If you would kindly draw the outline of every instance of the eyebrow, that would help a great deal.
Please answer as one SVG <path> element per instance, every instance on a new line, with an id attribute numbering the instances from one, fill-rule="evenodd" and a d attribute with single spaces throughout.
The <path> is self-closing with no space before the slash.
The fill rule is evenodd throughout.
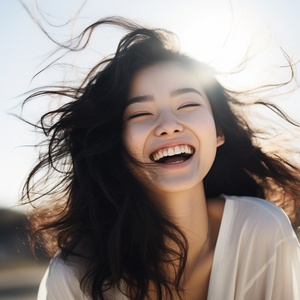
<path id="1" fill-rule="evenodd" d="M 180 89 L 176 89 L 178 90 L 171 91 L 170 95 L 173 96 L 177 96 L 188 93 L 195 93 L 203 97 L 203 95 L 197 90 L 193 88 L 182 88 Z"/>
<path id="2" fill-rule="evenodd" d="M 170 92 L 170 95 L 173 97 L 188 93 L 195 93 L 203 97 L 203 94 L 202 94 L 197 90 L 193 88 L 180 88 L 182 89 L 177 89 Z M 134 97 L 132 98 L 127 101 L 127 105 L 130 105 L 134 103 L 138 103 L 145 102 L 154 101 L 154 96 L 150 95 L 142 95 L 144 96 L 140 96 Z"/>
<path id="3" fill-rule="evenodd" d="M 145 102 L 154 101 L 154 97 L 151 95 L 146 95 L 142 96 L 139 96 L 132 98 L 127 101 L 127 105 L 130 105 L 134 103 L 138 103 Z"/>

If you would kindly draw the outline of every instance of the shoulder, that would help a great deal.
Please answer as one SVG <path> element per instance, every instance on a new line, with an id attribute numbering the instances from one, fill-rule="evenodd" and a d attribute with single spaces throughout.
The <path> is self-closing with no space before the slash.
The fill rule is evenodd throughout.
<path id="1" fill-rule="evenodd" d="M 267 294 L 277 299 L 298 299 L 299 294 L 300 266 L 300 246 L 289 220 L 285 213 L 278 207 L 274 204 L 262 199 L 250 197 L 224 196 L 226 200 L 217 245 L 215 251 L 211 277 L 210 292 L 213 296 L 209 299 L 232 299 L 236 297 L 238 299 L 268 299 Z"/>
<path id="2" fill-rule="evenodd" d="M 257 219 L 262 218 L 262 221 L 271 222 L 275 222 L 281 224 L 286 224 L 286 223 L 290 225 L 290 221 L 284 211 L 273 203 L 267 200 L 259 198 L 246 196 L 225 196 L 226 201 L 226 205 L 230 205 L 237 212 L 242 213 L 243 217 L 245 215 L 252 218 Z"/>
<path id="3" fill-rule="evenodd" d="M 291 223 L 288 217 L 283 210 L 274 204 L 266 200 L 258 198 L 245 196 L 244 197 L 238 196 L 225 196 L 226 200 L 225 209 L 228 210 L 236 225 L 249 234 L 254 233 L 258 233 L 262 236 L 266 235 L 266 238 L 269 237 L 278 241 L 282 239 L 295 239 L 295 233 L 291 225 Z"/>
<path id="4" fill-rule="evenodd" d="M 80 288 L 80 281 L 76 273 L 76 269 L 74 265 L 65 261 L 58 254 L 54 257 L 53 257 L 40 284 L 38 296 L 38 300 L 42 300 L 47 299 L 47 300 L 62 299 L 87 299 L 83 294 Z"/>
<path id="5" fill-rule="evenodd" d="M 59 253 L 53 257 L 48 267 L 40 284 L 37 300 L 72 300 L 76 299 L 81 300 L 90 300 L 91 298 L 85 295 L 80 288 L 80 274 L 79 276 L 80 263 L 75 259 L 71 261 L 70 259 L 66 261 L 62 259 Z M 104 299 L 109 300 L 128 300 L 117 288 L 113 288 L 104 292 Z"/>

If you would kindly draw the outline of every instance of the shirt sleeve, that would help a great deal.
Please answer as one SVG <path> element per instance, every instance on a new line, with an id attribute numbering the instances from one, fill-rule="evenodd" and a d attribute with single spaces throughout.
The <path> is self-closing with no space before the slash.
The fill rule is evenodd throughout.
<path id="1" fill-rule="evenodd" d="M 81 292 L 80 285 L 78 278 L 75 276 L 74 271 L 71 267 L 65 264 L 63 260 L 56 256 L 51 261 L 47 269 L 41 282 L 39 288 L 37 300 L 74 300 L 72 299 L 81 300 L 85 300 L 89 299 Z"/>
<path id="2" fill-rule="evenodd" d="M 295 233 L 292 228 L 288 219 L 283 212 L 281 214 L 277 214 L 278 226 L 274 223 L 273 226 L 273 232 L 268 230 L 269 232 L 268 236 L 265 234 L 262 235 L 264 240 L 270 245 L 271 245 L 270 250 L 266 252 L 267 255 L 264 264 L 261 264 L 261 267 L 257 269 L 254 276 L 248 282 L 247 288 L 245 291 L 245 299 L 253 299 L 254 294 L 256 299 L 270 300 L 279 299 L 300 300 L 300 245 Z M 262 239 L 259 244 L 257 244 L 258 249 L 264 246 Z M 274 249 L 272 254 L 272 248 Z"/>
<path id="3" fill-rule="evenodd" d="M 293 239 L 291 240 L 284 240 L 278 245 L 277 250 L 273 257 L 257 272 L 245 291 L 244 295 L 242 299 L 249 299 L 271 300 L 278 299 L 300 300 L 300 250 L 298 242 Z"/>
<path id="4" fill-rule="evenodd" d="M 272 294 L 272 299 L 287 299 L 296 300 L 300 299 L 300 247 L 298 242 L 295 238 L 291 238 L 279 244 L 274 261 L 275 264 L 273 289 Z"/>
<path id="5" fill-rule="evenodd" d="M 299 242 L 288 218 L 282 210 L 271 203 L 264 200 L 252 198 L 235 198 L 233 197 L 226 201 L 225 212 L 223 218 L 214 259 L 208 299 L 215 300 L 300 300 L 300 247 Z"/>

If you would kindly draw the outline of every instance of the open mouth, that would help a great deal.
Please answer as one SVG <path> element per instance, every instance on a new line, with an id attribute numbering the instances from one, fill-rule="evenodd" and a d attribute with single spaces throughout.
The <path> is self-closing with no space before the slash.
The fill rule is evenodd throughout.
<path id="1" fill-rule="evenodd" d="M 150 157 L 151 160 L 157 163 L 168 164 L 172 164 L 181 163 L 185 161 L 191 157 L 194 153 L 195 152 L 194 148 L 188 145 L 176 145 L 178 146 L 160 149 L 151 154 Z"/>

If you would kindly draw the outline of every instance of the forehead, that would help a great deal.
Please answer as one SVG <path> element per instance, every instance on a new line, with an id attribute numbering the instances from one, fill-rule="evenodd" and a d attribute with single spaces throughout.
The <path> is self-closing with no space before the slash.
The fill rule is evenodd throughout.
<path id="1" fill-rule="evenodd" d="M 154 95 L 161 92 L 168 92 L 180 88 L 188 88 L 186 87 L 202 90 L 201 84 L 199 79 L 196 73 L 175 62 L 164 62 L 162 63 L 158 63 L 144 68 L 138 71 L 133 77 L 130 85 L 129 92 L 129 98 L 139 96 L 146 94 Z"/>

